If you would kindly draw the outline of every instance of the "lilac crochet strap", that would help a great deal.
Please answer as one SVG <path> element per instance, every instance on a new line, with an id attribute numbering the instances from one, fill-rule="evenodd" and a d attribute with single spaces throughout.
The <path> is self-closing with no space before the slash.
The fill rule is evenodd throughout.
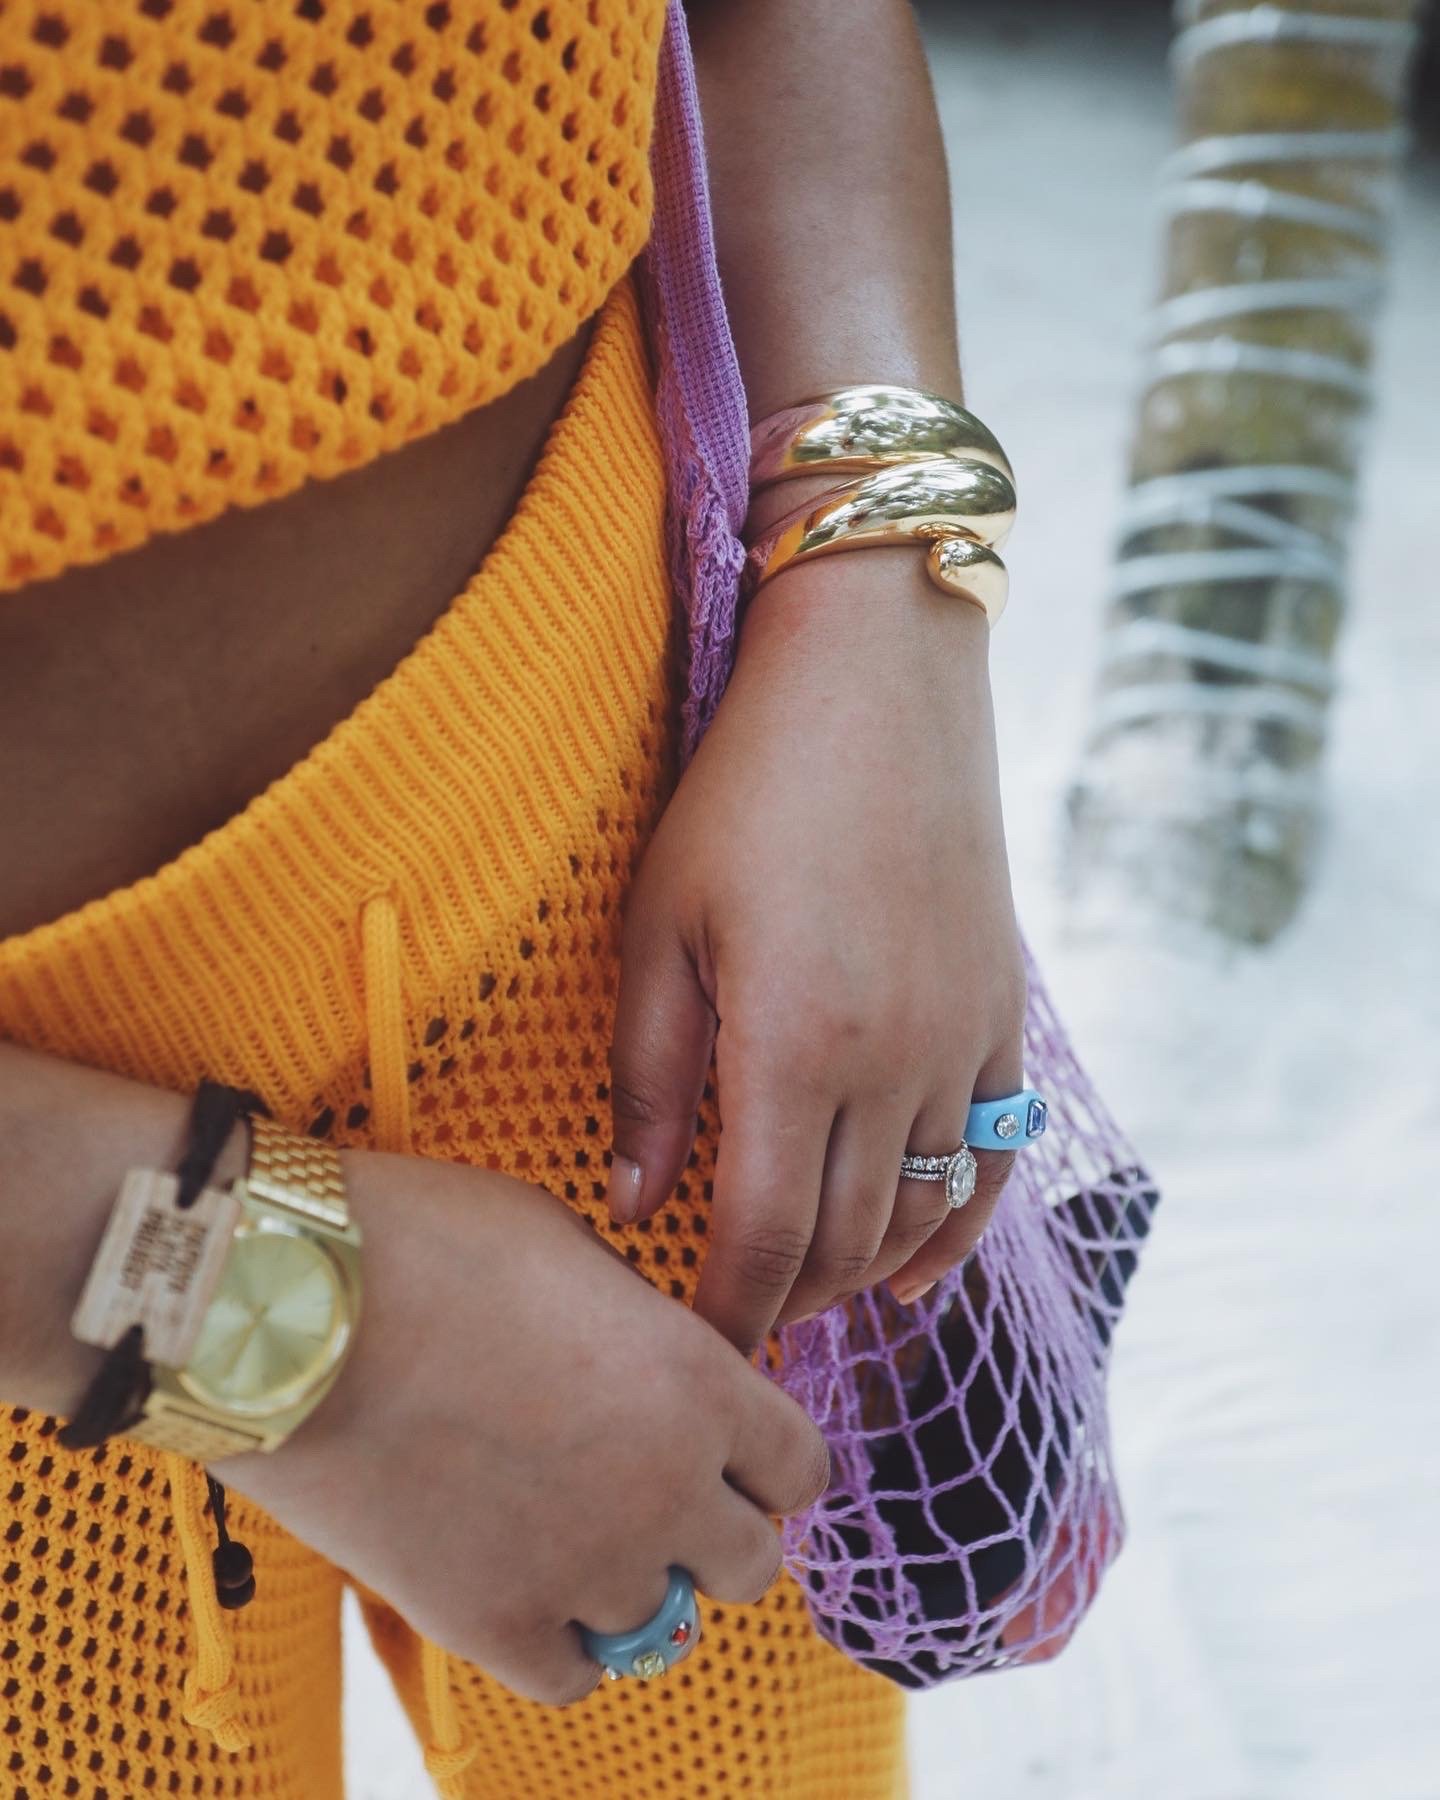
<path id="1" fill-rule="evenodd" d="M 1067 1641 L 1122 1542 L 1123 1520 L 1109 1451 L 1106 1382 L 1111 1339 L 1159 1194 L 1076 1057 L 1027 946 L 1026 1074 L 1051 1107 L 1047 1136 L 1020 1154 L 982 1247 L 964 1271 L 951 1271 L 918 1306 L 903 1309 L 879 1289 L 782 1333 L 774 1374 L 823 1427 L 832 1453 L 833 1481 L 823 1501 L 786 1527 L 787 1564 L 804 1587 L 818 1630 L 851 1656 L 911 1687 L 1052 1655 Z M 655 147 L 656 213 L 641 284 L 656 364 L 657 413 L 670 476 L 670 554 L 686 656 L 682 757 L 688 762 L 719 702 L 733 665 L 748 483 L 748 425 L 743 388 L 717 273 L 697 94 L 681 0 L 670 0 L 661 58 Z"/>
<path id="2" fill-rule="evenodd" d="M 656 409 L 670 477 L 669 553 L 676 595 L 682 599 L 687 685 L 682 710 L 682 764 L 688 763 L 718 703 L 733 667 L 739 586 L 745 553 L 740 537 L 748 506 L 749 441 L 746 400 L 717 270 L 699 103 L 683 5 L 671 0 L 662 41 L 654 143 L 655 209 L 650 243 L 642 264 L 641 290 L 656 366 Z"/>

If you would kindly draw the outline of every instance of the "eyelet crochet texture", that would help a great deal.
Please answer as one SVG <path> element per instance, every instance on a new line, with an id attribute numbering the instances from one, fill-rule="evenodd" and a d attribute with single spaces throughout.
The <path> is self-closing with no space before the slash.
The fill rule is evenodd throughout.
<path id="1" fill-rule="evenodd" d="M 653 198 L 648 161 L 664 0 L 244 0 L 19 0 L 0 9 L 0 590 L 16 587 L 355 466 L 487 403 L 532 373 L 595 311 L 646 241 Z"/>

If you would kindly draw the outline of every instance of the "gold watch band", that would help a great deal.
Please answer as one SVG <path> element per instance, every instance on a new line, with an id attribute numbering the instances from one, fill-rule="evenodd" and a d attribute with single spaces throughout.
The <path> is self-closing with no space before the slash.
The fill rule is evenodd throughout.
<path id="1" fill-rule="evenodd" d="M 251 1196 L 296 1212 L 317 1223 L 342 1231 L 350 1224 L 339 1154 L 330 1144 L 296 1134 L 263 1115 L 250 1115 L 251 1147 L 249 1165 L 243 1182 Z"/>
<path id="2" fill-rule="evenodd" d="M 260 1433 L 243 1431 L 217 1422 L 208 1415 L 190 1411 L 168 1393 L 156 1390 L 147 1397 L 143 1418 L 122 1433 L 127 1440 L 178 1454 L 200 1463 L 208 1463 L 223 1457 L 261 1449 L 265 1440 Z"/>

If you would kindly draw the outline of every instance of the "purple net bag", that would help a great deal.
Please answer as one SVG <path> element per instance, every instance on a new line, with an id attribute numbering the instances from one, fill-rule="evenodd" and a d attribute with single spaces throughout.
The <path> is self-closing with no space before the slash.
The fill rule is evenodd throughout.
<path id="1" fill-rule="evenodd" d="M 1027 946 L 1026 1077 L 1049 1101 L 1049 1131 L 1020 1155 L 979 1253 L 909 1309 L 877 1289 L 781 1334 L 774 1374 L 819 1423 L 831 1447 L 833 1479 L 825 1498 L 786 1527 L 787 1566 L 805 1588 L 816 1629 L 845 1653 L 911 1688 L 1053 1655 L 1067 1642 L 1122 1542 L 1123 1518 L 1109 1451 L 1106 1382 L 1111 1336 L 1159 1195 L 1075 1056 Z M 745 398 L 716 268 L 697 95 L 682 6 L 671 0 L 661 57 L 655 140 L 656 216 L 641 274 L 671 491 L 668 547 L 685 636 L 682 760 L 688 761 L 713 715 L 733 666 L 750 458 Z"/>

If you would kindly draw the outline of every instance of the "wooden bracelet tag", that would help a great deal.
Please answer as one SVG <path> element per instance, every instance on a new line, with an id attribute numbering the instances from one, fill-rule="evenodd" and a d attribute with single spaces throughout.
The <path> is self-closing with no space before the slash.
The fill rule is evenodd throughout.
<path id="1" fill-rule="evenodd" d="M 136 1168 L 125 1176 L 71 1323 L 72 1332 L 78 1340 L 107 1350 L 135 1324 L 143 1325 L 145 1359 L 172 1368 L 184 1368 L 192 1353 L 206 1312 L 213 1300 L 242 1205 L 232 1190 L 206 1187 L 187 1210 L 177 1209 L 178 1176 L 170 1172 Z"/>

